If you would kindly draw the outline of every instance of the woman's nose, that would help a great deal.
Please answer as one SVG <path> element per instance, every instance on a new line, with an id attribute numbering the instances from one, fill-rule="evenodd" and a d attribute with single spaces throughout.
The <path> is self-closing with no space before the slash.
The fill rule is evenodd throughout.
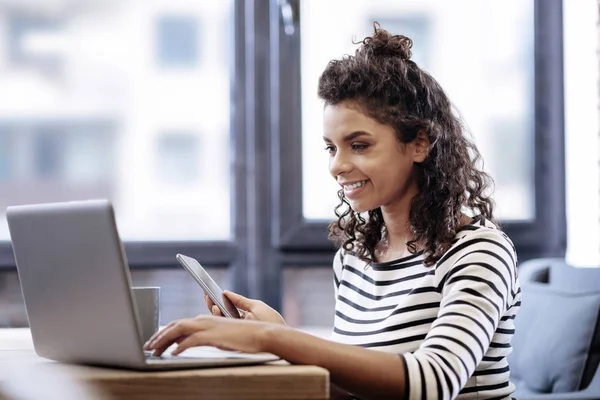
<path id="1" fill-rule="evenodd" d="M 352 169 L 352 163 L 348 159 L 338 152 L 330 158 L 329 168 L 331 174 L 335 179 L 338 176 L 351 171 Z"/>

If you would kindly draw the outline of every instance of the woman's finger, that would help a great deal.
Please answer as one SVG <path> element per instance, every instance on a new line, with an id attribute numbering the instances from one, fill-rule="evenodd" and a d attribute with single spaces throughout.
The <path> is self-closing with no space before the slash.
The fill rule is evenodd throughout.
<path id="1" fill-rule="evenodd" d="M 222 314 L 219 309 L 210 298 L 209 296 L 205 294 L 204 297 L 205 302 L 210 313 L 215 316 L 222 316 Z"/>
<path id="2" fill-rule="evenodd" d="M 239 294 L 226 290 L 223 293 L 236 307 L 245 310 L 252 310 L 254 306 L 255 306 L 257 302 L 256 300 L 247 298 Z"/>
<path id="3" fill-rule="evenodd" d="M 170 344 L 162 346 L 161 347 L 154 350 L 153 355 L 156 356 L 161 356 L 173 343 L 170 343 Z M 174 343 L 179 343 L 186 339 L 186 337 L 182 336 L 181 336 L 174 341 Z"/>
<path id="4" fill-rule="evenodd" d="M 208 309 L 210 310 L 214 304 L 214 303 L 210 298 L 209 296 L 205 294 L 204 297 L 204 299 Z"/>
<path id="5" fill-rule="evenodd" d="M 165 330 L 173 326 L 177 321 L 178 320 L 173 320 L 175 321 L 172 321 L 168 324 L 162 329 L 160 329 L 153 334 L 147 341 L 144 345 L 144 348 L 148 348 L 148 345 L 153 341 Z"/>
<path id="6" fill-rule="evenodd" d="M 202 330 L 200 325 L 195 319 L 193 323 L 191 320 L 179 320 L 170 327 L 163 329 L 155 339 L 148 344 L 147 349 L 151 350 L 155 350 L 163 347 L 167 348 L 175 342 L 180 336 L 187 336 L 198 330 Z"/>
<path id="7" fill-rule="evenodd" d="M 181 353 L 187 349 L 196 346 L 204 345 L 207 344 L 203 342 L 201 332 L 196 333 L 188 336 L 179 342 L 178 346 L 172 351 L 171 355 L 177 355 Z"/>

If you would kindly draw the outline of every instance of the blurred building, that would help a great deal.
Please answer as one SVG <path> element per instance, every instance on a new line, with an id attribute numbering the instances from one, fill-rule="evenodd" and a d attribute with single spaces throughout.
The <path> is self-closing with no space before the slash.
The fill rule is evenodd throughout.
<path id="1" fill-rule="evenodd" d="M 0 194 L 0 211 L 13 204 L 106 197 L 115 201 L 121 235 L 130 240 L 226 239 L 230 234 L 229 157 L 230 86 L 229 64 L 232 50 L 232 1 L 112 0 L 22 0 L 14 1 L 0 0 Z M 0 223 L 0 239 L 8 239 L 6 223 Z"/>

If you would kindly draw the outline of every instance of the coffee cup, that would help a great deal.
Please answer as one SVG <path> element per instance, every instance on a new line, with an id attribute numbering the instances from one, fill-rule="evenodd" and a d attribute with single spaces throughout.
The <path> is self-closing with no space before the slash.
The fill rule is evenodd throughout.
<path id="1" fill-rule="evenodd" d="M 132 291 L 134 296 L 139 323 L 140 331 L 140 337 L 143 344 L 159 329 L 160 317 L 160 287 L 132 287 Z"/>

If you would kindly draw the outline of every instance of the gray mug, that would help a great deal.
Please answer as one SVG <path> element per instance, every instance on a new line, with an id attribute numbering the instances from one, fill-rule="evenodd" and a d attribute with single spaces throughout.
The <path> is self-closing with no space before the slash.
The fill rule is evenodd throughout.
<path id="1" fill-rule="evenodd" d="M 140 335 L 142 343 L 144 343 L 159 329 L 160 315 L 160 287 L 132 287 L 132 289 L 137 309 L 137 313 L 140 325 Z"/>

